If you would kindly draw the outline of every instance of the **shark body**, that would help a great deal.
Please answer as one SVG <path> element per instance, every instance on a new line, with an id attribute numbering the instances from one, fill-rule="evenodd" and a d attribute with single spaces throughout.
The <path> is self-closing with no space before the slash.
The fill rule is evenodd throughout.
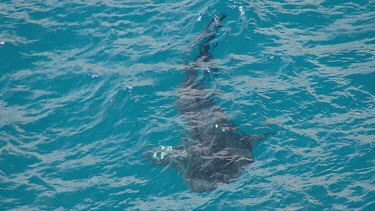
<path id="1" fill-rule="evenodd" d="M 210 62 L 213 58 L 211 53 L 218 44 L 216 36 L 226 15 L 222 15 L 212 19 L 203 32 L 199 41 L 199 54 L 184 70 L 186 75 L 178 90 L 179 98 L 176 102 L 177 112 L 187 124 L 188 128 L 186 137 L 183 140 L 181 145 L 175 147 L 169 146 L 161 146 L 148 150 L 144 154 L 153 164 L 172 167 L 177 169 L 183 176 L 190 190 L 194 192 L 206 192 L 214 190 L 217 186 L 223 183 L 229 183 L 240 176 L 241 170 L 253 162 L 253 157 L 251 153 L 252 148 L 261 140 L 272 133 L 266 133 L 259 135 L 249 135 L 241 132 L 237 126 L 231 122 L 228 116 L 224 113 L 223 109 L 214 102 L 215 92 L 207 86 L 208 72 L 217 70 L 208 68 L 201 70 L 203 64 Z"/>

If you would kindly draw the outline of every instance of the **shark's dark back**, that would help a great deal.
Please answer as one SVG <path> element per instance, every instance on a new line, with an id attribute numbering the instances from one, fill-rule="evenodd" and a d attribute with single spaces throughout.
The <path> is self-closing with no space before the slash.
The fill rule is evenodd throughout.
<path id="1" fill-rule="evenodd" d="M 216 37 L 226 16 L 225 14 L 218 17 L 214 16 L 201 34 L 199 40 L 199 53 L 195 59 L 184 69 L 186 76 L 178 90 L 179 97 L 176 103 L 177 110 L 180 116 L 186 123 L 188 128 L 181 134 L 186 134 L 181 145 L 174 147 L 157 147 L 148 151 L 144 154 L 149 156 L 149 160 L 158 165 L 168 165 L 177 169 L 184 177 L 190 189 L 195 192 L 204 192 L 213 190 L 221 183 L 229 183 L 239 176 L 242 168 L 253 162 L 251 151 L 255 144 L 270 134 L 268 133 L 261 135 L 249 135 L 242 133 L 239 129 L 224 112 L 222 108 L 215 103 L 215 90 L 207 86 L 207 67 L 206 63 L 213 60 L 213 50 L 217 47 L 218 43 Z"/>
<path id="2" fill-rule="evenodd" d="M 199 55 L 190 63 L 189 63 L 185 69 L 186 76 L 179 89 L 179 98 L 176 103 L 177 110 L 183 119 L 189 124 L 191 137 L 194 140 L 200 140 L 207 133 L 206 128 L 214 124 L 215 120 L 225 121 L 225 119 L 229 119 L 224 113 L 220 107 L 215 104 L 214 100 L 215 94 L 215 90 L 207 86 L 207 73 L 210 67 L 206 67 L 206 69 L 201 69 L 205 64 L 213 59 L 212 52 L 218 46 L 218 41 L 215 39 L 219 30 L 222 26 L 223 21 L 227 15 L 223 14 L 218 17 L 214 16 L 200 35 L 198 41 Z"/>

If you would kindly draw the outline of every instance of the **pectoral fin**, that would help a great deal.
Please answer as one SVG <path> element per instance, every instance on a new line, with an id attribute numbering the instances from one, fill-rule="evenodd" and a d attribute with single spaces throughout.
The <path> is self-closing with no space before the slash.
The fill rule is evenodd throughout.
<path id="1" fill-rule="evenodd" d="M 239 141 L 238 143 L 237 141 L 238 146 L 236 147 L 243 148 L 252 149 L 254 146 L 262 140 L 269 136 L 274 134 L 274 132 L 267 132 L 260 135 L 250 135 L 244 134 L 240 136 Z"/>
<path id="2" fill-rule="evenodd" d="M 190 190 L 192 190 L 194 192 L 198 192 L 198 193 L 211 191 L 217 188 L 217 183 L 215 182 L 211 182 L 206 180 L 196 179 L 187 179 L 187 182 Z"/>

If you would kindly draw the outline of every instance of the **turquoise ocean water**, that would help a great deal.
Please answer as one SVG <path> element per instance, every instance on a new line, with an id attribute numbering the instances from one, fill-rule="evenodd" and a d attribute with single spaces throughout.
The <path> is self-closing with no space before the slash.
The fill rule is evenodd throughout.
<path id="1" fill-rule="evenodd" d="M 0 5 L 0 210 L 234 210 L 371 210 L 375 210 L 375 1 L 325 1 L 213 0 L 201 1 L 181 0 L 175 1 L 113 0 L 71 1 L 1 0 Z M 223 13 L 228 14 L 219 33 L 220 41 L 212 56 L 219 71 L 213 79 L 216 101 L 243 131 L 250 134 L 271 126 L 277 133 L 257 145 L 253 151 L 255 162 L 243 170 L 241 176 L 232 183 L 219 186 L 216 190 L 206 193 L 192 193 L 175 169 L 150 165 L 141 155 L 146 149 L 160 145 L 178 145 L 182 138 L 183 123 L 176 110 L 177 89 L 184 77 L 184 65 L 196 56 L 198 50 L 191 48 L 199 34 L 212 17 Z"/>

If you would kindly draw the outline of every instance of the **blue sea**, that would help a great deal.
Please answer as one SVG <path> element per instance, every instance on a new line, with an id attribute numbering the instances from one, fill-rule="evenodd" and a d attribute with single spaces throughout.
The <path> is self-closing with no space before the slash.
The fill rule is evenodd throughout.
<path id="1" fill-rule="evenodd" d="M 121 1 L 109 0 L 73 1 L 1 0 L 0 5 L 0 210 L 375 210 L 375 2 L 366 0 L 347 1 L 307 0 L 272 1 L 268 0 L 207 0 L 203 1 L 183 0 L 133 0 Z M 219 42 L 212 54 L 218 72 L 211 80 L 215 101 L 239 128 L 247 134 L 256 134 L 268 127 L 276 132 L 253 148 L 254 163 L 243 169 L 239 178 L 212 191 L 203 193 L 192 192 L 176 169 L 153 165 L 141 156 L 145 150 L 161 145 L 177 146 L 181 143 L 186 125 L 176 111 L 177 90 L 185 76 L 184 67 L 197 56 L 197 38 L 212 18 L 221 14 L 227 15 L 217 35 Z"/>

